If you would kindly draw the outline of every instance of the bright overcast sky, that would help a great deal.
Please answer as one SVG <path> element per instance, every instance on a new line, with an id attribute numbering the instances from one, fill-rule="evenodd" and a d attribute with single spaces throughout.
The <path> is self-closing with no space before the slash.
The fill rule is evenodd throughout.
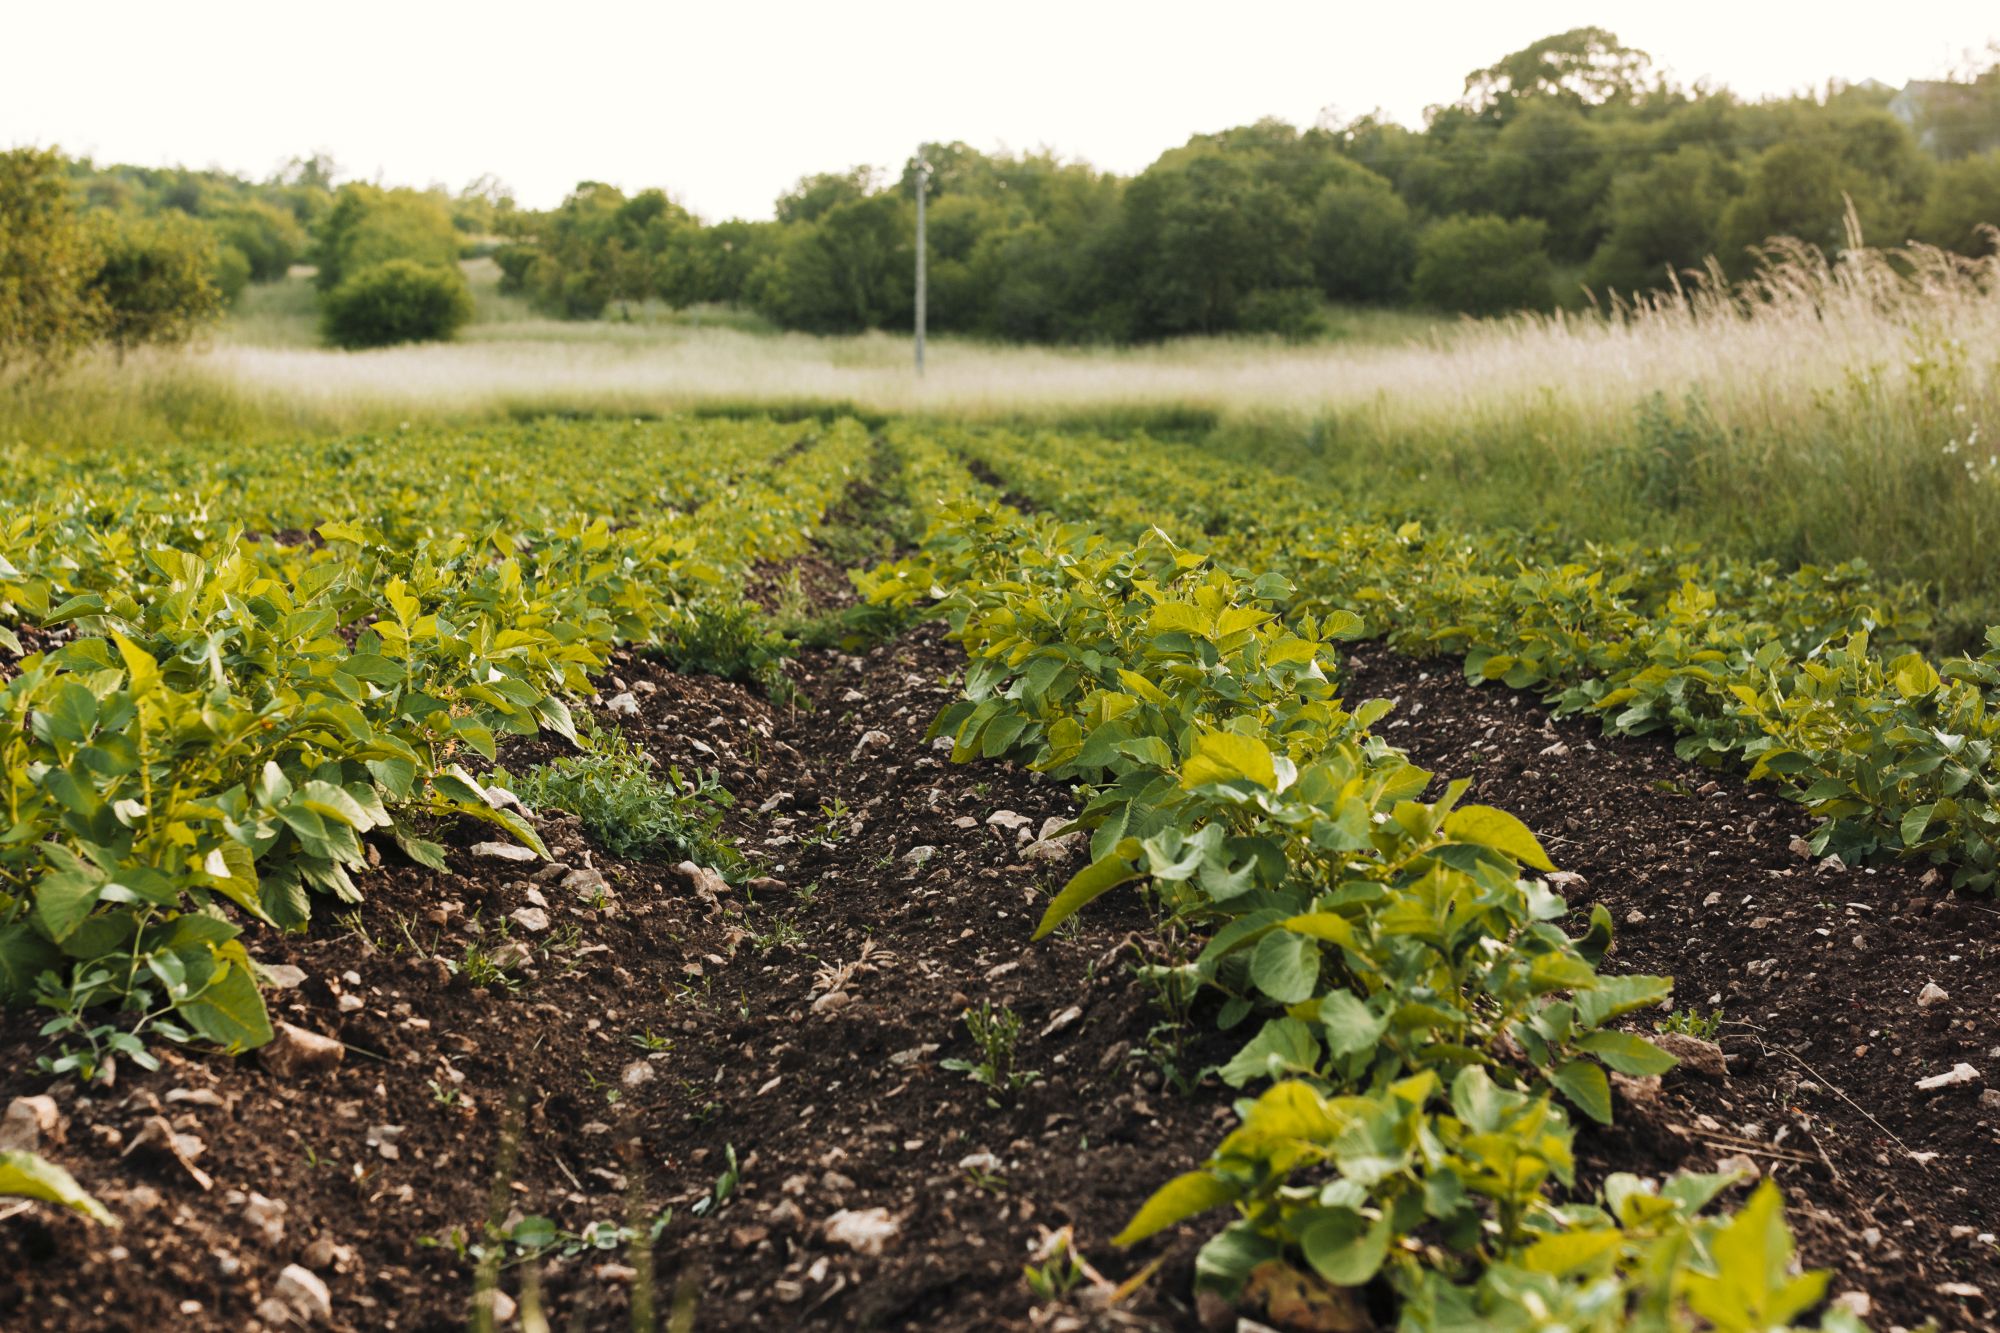
<path id="1" fill-rule="evenodd" d="M 339 4 L 0 0 L 0 144 L 53 145 L 103 161 L 219 167 L 263 177 L 288 156 L 325 149 L 349 177 L 458 187 L 485 171 L 498 175 L 526 206 L 550 206 L 581 178 L 636 188 L 658 184 L 705 217 L 769 217 L 772 198 L 803 174 L 861 163 L 899 164 L 920 139 L 963 140 L 981 149 L 1046 147 L 1127 174 L 1189 136 L 1272 115 L 1308 125 L 1328 106 L 1347 116 L 1377 108 L 1416 126 L 1426 105 L 1454 99 L 1467 72 L 1546 34 L 1589 23 L 1609 27 L 1686 83 L 1702 77 L 1752 97 L 1871 77 L 1893 84 L 1940 74 L 2000 37 L 2000 7 L 1988 0 L 1908 0 L 1891 8 L 1749 0 L 1579 4 L 1547 0 L 1459 3 L 1063 0 L 766 3 L 358 1 Z"/>

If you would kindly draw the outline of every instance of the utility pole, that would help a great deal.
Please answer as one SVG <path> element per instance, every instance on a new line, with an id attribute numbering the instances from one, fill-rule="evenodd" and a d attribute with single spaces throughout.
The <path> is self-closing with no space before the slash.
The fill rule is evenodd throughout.
<path id="1" fill-rule="evenodd" d="M 927 285 L 926 198 L 928 190 L 929 166 L 926 155 L 927 145 L 919 145 L 917 157 L 916 231 L 914 328 L 915 372 L 920 377 L 924 374 L 925 356 Z"/>

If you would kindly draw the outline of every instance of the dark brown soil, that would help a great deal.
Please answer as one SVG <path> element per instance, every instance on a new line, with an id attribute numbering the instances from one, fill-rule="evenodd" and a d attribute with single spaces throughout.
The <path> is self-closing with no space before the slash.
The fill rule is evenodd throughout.
<path id="1" fill-rule="evenodd" d="M 1676 977 L 1675 1006 L 1721 1013 L 1728 1077 L 1716 1083 L 1677 1068 L 1649 1104 L 1622 1106 L 1620 1126 L 1588 1137 L 1584 1155 L 1594 1171 L 1715 1170 L 1724 1159 L 1746 1157 L 1783 1187 L 1805 1263 L 1837 1271 L 1833 1290 L 1870 1296 L 1878 1329 L 1935 1319 L 1945 1329 L 1995 1328 L 2000 1311 L 2000 1093 L 2000 1020 L 2000 953 L 1992 941 L 2000 916 L 1990 901 L 1953 895 L 1921 867 L 1848 868 L 1800 855 L 1811 817 L 1768 787 L 1677 760 L 1666 737 L 1606 738 L 1589 718 L 1554 719 L 1532 695 L 1468 683 L 1453 662 L 1418 662 L 1366 644 L 1349 661 L 1348 697 L 1397 699 L 1398 709 L 1377 729 L 1423 767 L 1475 782 L 1470 797 L 1515 812 L 1538 833 L 1561 869 L 1584 877 L 1564 890 L 1574 908 L 1606 903 L 1620 931 L 1608 966 Z M 1914 1084 L 1964 1061 L 1982 1071 L 1983 1081 L 1924 1094 Z M 1985 1295 L 1971 1298 L 1941 1291 L 1943 1284 L 1971 1284 Z M 1950 998 L 1920 1006 L 1926 983 L 1936 983 Z"/>

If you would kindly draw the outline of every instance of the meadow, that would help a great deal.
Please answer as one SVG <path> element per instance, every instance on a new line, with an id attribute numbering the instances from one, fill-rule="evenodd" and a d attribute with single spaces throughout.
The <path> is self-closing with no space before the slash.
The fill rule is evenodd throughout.
<path id="1" fill-rule="evenodd" d="M 489 261 L 469 262 L 477 313 L 461 341 L 349 353 L 318 346 L 311 289 L 303 277 L 251 289 L 242 308 L 205 344 L 186 354 L 140 352 L 87 364 L 54 383 L 13 385 L 6 434 L 27 443 L 114 437 L 132 441 L 386 429 L 408 421 L 525 419 L 540 415 L 790 410 L 1144 430 L 1258 459 L 1382 511 L 1522 529 L 1551 525 L 1570 539 L 1700 543 L 1705 549 L 1795 563 L 1865 559 L 1885 576 L 1932 587 L 1942 647 L 1971 648 L 2000 616 L 2000 401 L 1996 265 L 1931 250 L 1852 250 L 1836 265 L 1805 248 L 1774 250 L 1751 290 L 1703 283 L 1617 311 L 1461 322 L 1394 311 L 1336 311 L 1332 336 L 1305 345 L 1252 337 L 1183 340 L 1132 348 L 1052 348 L 934 339 L 925 377 L 911 375 L 908 341 L 878 333 L 839 338 L 776 332 L 738 311 L 636 306 L 628 318 L 576 323 L 537 317 L 524 301 L 502 294 Z"/>

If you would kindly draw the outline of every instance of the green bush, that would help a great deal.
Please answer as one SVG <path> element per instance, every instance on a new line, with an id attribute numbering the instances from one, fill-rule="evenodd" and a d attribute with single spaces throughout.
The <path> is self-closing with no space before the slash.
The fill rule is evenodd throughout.
<path id="1" fill-rule="evenodd" d="M 1523 309 L 1548 309 L 1552 304 L 1553 269 L 1545 247 L 1547 225 L 1538 219 L 1504 219 L 1490 214 L 1449 217 L 1433 225 L 1420 236 L 1412 285 L 1417 300 L 1434 307 L 1479 316 L 1496 315 Z"/>
<path id="2" fill-rule="evenodd" d="M 1318 290 L 1308 287 L 1286 287 L 1255 291 L 1242 299 L 1238 311 L 1238 317 L 1243 331 L 1276 334 L 1291 342 L 1307 342 L 1323 335 L 1327 328 L 1323 303 Z"/>
<path id="3" fill-rule="evenodd" d="M 98 227 L 101 259 L 87 288 L 103 302 L 104 314 L 101 335 L 121 351 L 142 344 L 172 345 L 186 341 L 200 326 L 219 316 L 224 297 L 217 280 L 219 273 L 217 249 L 212 231 L 182 214 L 168 213 L 155 218 L 122 218 L 106 221 Z"/>
<path id="4" fill-rule="evenodd" d="M 233 244 L 225 243 L 216 248 L 209 278 L 217 291 L 222 305 L 233 307 L 253 278 L 253 262 L 243 251 Z"/>
<path id="5" fill-rule="evenodd" d="M 341 347 L 356 348 L 449 339 L 472 317 L 473 305 L 469 284 L 458 270 L 397 258 L 363 269 L 344 281 L 323 298 L 322 327 L 328 341 Z"/>

